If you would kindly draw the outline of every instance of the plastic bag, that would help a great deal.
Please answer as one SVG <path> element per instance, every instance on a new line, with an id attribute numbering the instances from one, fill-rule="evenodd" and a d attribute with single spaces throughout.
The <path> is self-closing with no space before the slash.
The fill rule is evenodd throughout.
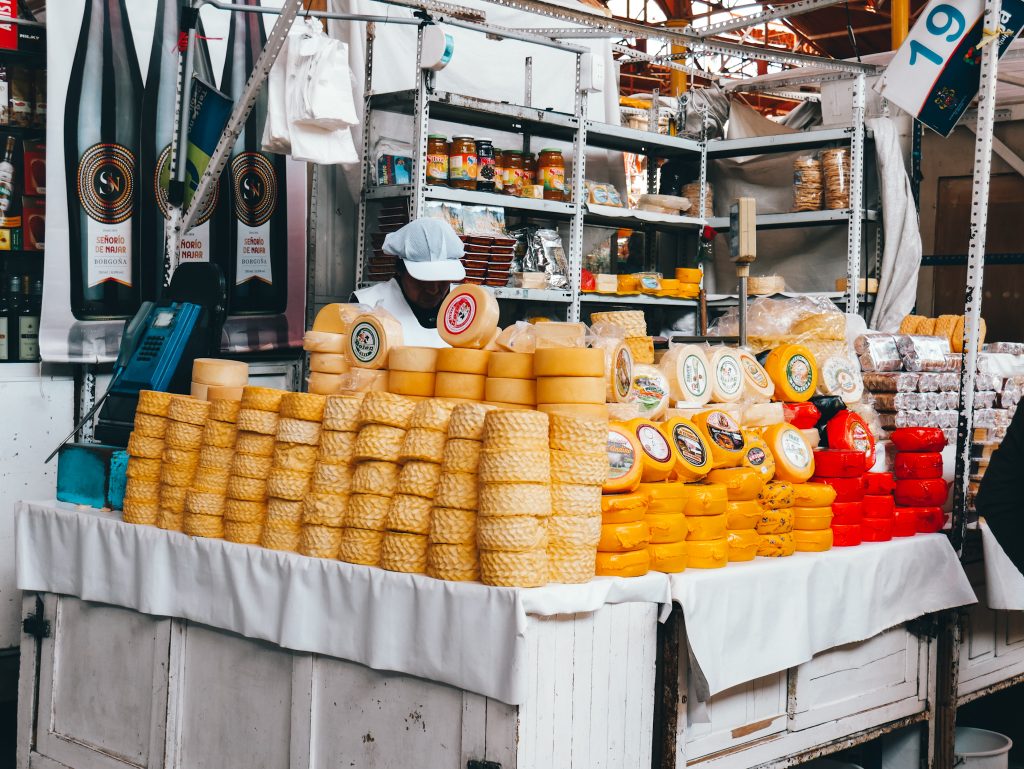
<path id="1" fill-rule="evenodd" d="M 856 338 L 854 347 L 864 372 L 873 372 L 900 371 L 903 367 L 903 360 L 899 353 L 893 336 L 884 334 L 865 334 Z"/>

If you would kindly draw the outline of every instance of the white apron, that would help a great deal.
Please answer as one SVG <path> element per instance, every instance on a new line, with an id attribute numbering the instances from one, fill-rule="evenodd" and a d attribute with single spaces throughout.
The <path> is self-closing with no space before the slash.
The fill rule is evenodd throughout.
<path id="1" fill-rule="evenodd" d="M 440 348 L 448 346 L 440 336 L 435 328 L 424 328 L 419 322 L 409 305 L 396 280 L 392 279 L 368 288 L 355 291 L 354 294 L 359 302 L 373 307 L 379 303 L 387 311 L 403 326 L 403 345 Z"/>

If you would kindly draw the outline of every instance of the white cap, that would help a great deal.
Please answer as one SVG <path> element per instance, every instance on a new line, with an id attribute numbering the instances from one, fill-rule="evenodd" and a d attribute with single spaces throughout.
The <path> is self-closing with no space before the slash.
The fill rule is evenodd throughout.
<path id="1" fill-rule="evenodd" d="M 409 275 L 418 281 L 438 281 L 459 282 L 465 278 L 465 269 L 461 261 L 464 251 L 463 243 L 449 223 L 439 219 L 424 218 L 413 221 L 397 231 L 386 236 L 383 247 L 384 252 L 402 258 Z"/>

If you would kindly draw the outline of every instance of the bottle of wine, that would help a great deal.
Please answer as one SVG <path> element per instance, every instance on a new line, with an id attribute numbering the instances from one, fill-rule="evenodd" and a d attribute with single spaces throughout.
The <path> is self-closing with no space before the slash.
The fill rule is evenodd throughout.
<path id="1" fill-rule="evenodd" d="M 145 283 L 155 282 L 157 295 L 162 287 L 164 278 L 165 222 L 168 215 L 168 187 L 170 179 L 171 142 L 176 138 L 175 113 L 179 72 L 178 39 L 180 24 L 180 0 L 157 0 L 156 19 L 142 105 L 139 165 L 140 173 L 140 217 L 143 248 Z M 218 228 L 211 220 L 217 208 L 217 190 L 191 230 L 182 237 L 180 261 L 224 261 L 224 250 L 217 245 Z M 214 82 L 208 48 L 200 21 L 194 48 L 194 74 L 210 83 Z M 223 245 L 223 226 L 220 230 Z"/>
<path id="2" fill-rule="evenodd" d="M 16 355 L 11 354 L 17 350 L 17 345 L 12 337 L 14 322 L 12 322 L 12 300 L 16 295 L 17 291 L 9 292 L 9 287 L 18 283 L 15 276 L 13 283 L 9 278 L 0 287 L 0 363 L 16 360 Z"/>
<path id="3" fill-rule="evenodd" d="M 0 217 L 5 216 L 11 205 L 14 189 L 14 173 L 13 156 L 16 139 L 12 136 L 8 136 L 3 159 L 0 163 Z"/>
<path id="4" fill-rule="evenodd" d="M 131 317 L 141 302 L 138 173 L 139 113 L 142 95 L 142 82 L 124 0 L 85 0 L 81 29 L 69 81 L 65 108 L 64 149 L 68 196 L 71 311 L 79 320 Z"/>
<path id="5" fill-rule="evenodd" d="M 265 87 L 260 93 L 233 150 L 230 166 L 230 198 L 232 210 L 229 227 L 233 258 L 232 270 L 229 279 L 229 314 L 275 314 L 284 312 L 287 304 L 287 212 L 283 185 L 285 181 L 284 157 L 277 155 L 269 155 L 259 151 L 267 113 L 267 97 Z M 233 13 L 229 28 L 224 69 L 220 89 L 237 102 L 266 40 L 261 13 Z M 258 6 L 260 0 L 244 0 L 247 5 Z"/>
<path id="6" fill-rule="evenodd" d="M 41 279 L 30 280 L 26 275 L 22 282 L 28 285 L 23 286 L 23 291 L 20 302 L 18 322 L 18 335 L 19 345 L 18 356 L 20 361 L 38 361 L 40 357 L 39 350 L 39 330 L 41 306 L 42 284 Z"/>

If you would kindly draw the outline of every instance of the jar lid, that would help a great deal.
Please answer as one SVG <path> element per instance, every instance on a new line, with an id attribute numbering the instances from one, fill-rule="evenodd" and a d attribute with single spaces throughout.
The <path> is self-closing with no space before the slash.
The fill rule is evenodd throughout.
<path id="1" fill-rule="evenodd" d="M 472 135 L 454 135 L 452 140 L 475 140 Z"/>
<path id="2" fill-rule="evenodd" d="M 553 153 L 562 154 L 562 150 L 555 148 L 545 148 L 541 150 L 542 155 L 544 153 Z"/>
<path id="3" fill-rule="evenodd" d="M 524 154 L 520 151 L 516 150 L 504 150 L 505 154 L 514 155 L 520 155 Z"/>
<path id="4" fill-rule="evenodd" d="M 477 143 L 492 143 L 493 140 L 490 138 L 478 138 L 476 139 Z"/>
<path id="5" fill-rule="evenodd" d="M 440 139 L 446 141 L 449 139 L 445 134 L 428 134 L 428 139 Z"/>

